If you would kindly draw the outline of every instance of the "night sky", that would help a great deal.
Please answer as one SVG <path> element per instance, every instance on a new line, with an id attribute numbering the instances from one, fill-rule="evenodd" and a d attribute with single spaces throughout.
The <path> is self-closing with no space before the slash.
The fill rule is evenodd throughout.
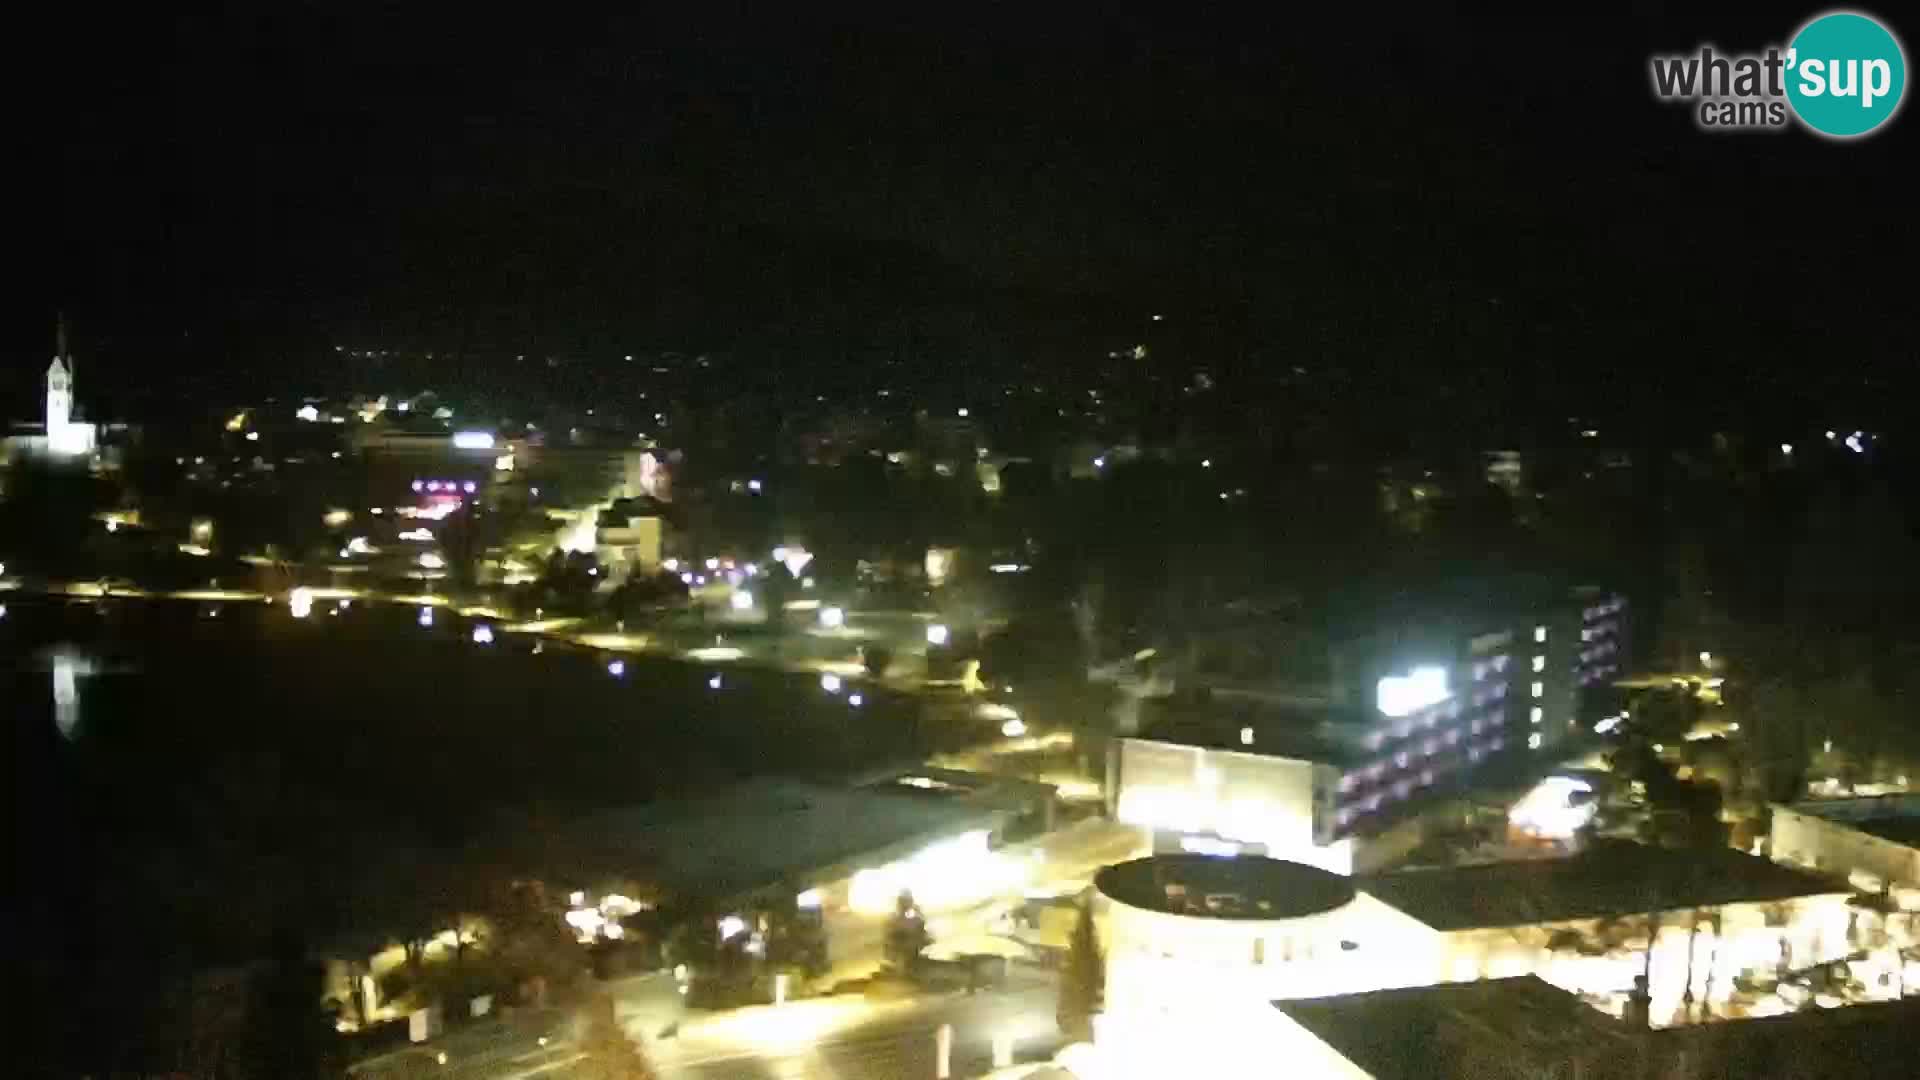
<path id="1" fill-rule="evenodd" d="M 904 352 L 1046 367 L 1129 340 L 1149 313 L 1165 313 L 1215 365 L 1336 367 L 1386 394 L 1424 378 L 1519 409 L 1675 396 L 1732 419 L 1816 397 L 1880 399 L 1914 361 L 1915 117 L 1909 110 L 1875 138 L 1843 146 L 1797 132 L 1711 136 L 1648 93 L 1647 53 L 1782 42 L 1813 7 L 1636 3 L 1495 19 L 1422 4 L 1308 15 L 1275 5 L 1268 22 L 1225 22 L 1192 5 L 1166 5 L 1158 18 L 1042 15 L 1018 6 L 941 22 L 915 13 L 648 18 L 560 24 L 522 7 L 514 17 L 336 14 L 333 5 L 249 20 L 86 15 L 12 73 L 26 91 L 22 165 L 55 181 L 56 244 L 0 328 L 8 402 L 27 401 L 50 346 L 52 310 L 67 308 L 86 370 L 127 373 L 147 390 L 206 372 L 264 384 L 340 344 L 598 356 L 638 350 L 720 351 L 803 370 L 848 369 Z"/>

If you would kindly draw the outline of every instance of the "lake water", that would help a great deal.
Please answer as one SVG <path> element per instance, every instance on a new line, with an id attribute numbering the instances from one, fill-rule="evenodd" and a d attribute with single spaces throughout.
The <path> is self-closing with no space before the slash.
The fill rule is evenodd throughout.
<path id="1" fill-rule="evenodd" d="M 232 601 L 218 606 L 169 601 L 68 602 L 11 596 L 0 630 L 1 677 L 13 730 L 20 918 L 81 930 L 76 938 L 144 952 L 156 966 L 203 965 L 247 950 L 269 923 L 296 919 L 322 935 L 426 853 L 456 850 L 534 819 L 558 823 L 592 808 L 640 802 L 757 775 L 834 775 L 916 758 L 915 702 L 865 688 L 863 708 L 821 690 L 817 676 L 627 656 L 622 677 L 607 672 L 608 654 L 582 649 L 499 631 L 491 645 L 471 641 L 473 622 L 443 609 L 423 628 L 416 608 L 319 601 L 309 619 L 293 620 L 284 606 Z"/>

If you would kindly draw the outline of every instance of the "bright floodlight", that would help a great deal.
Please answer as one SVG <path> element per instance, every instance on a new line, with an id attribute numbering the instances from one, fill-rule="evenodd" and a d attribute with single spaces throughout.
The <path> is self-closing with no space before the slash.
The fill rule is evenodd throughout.
<path id="1" fill-rule="evenodd" d="M 936 646 L 943 646 L 948 643 L 950 636 L 949 628 L 945 624 L 935 623 L 929 625 L 926 629 L 926 640 L 929 645 Z"/>
<path id="2" fill-rule="evenodd" d="M 1450 696 L 1446 668 L 1437 666 L 1414 667 L 1406 676 L 1391 676 L 1378 680 L 1376 700 L 1379 711 L 1388 717 L 1401 717 L 1445 700 Z"/>
<path id="3" fill-rule="evenodd" d="M 625 674 L 626 667 L 623 660 L 615 660 L 607 663 L 607 670 L 609 674 L 615 677 L 621 677 Z"/>
<path id="4" fill-rule="evenodd" d="M 313 593 L 310 588 L 302 586 L 290 591 L 288 601 L 291 615 L 295 618 L 307 618 L 311 612 L 313 601 Z"/>
<path id="5" fill-rule="evenodd" d="M 472 634 L 473 642 L 479 644 L 491 644 L 494 640 L 494 632 L 491 626 L 483 623 L 474 627 Z"/>
<path id="6" fill-rule="evenodd" d="M 844 625 L 845 619 L 845 614 L 842 608 L 835 606 L 821 608 L 819 616 L 820 624 L 826 628 L 838 628 Z"/>
<path id="7" fill-rule="evenodd" d="M 722 688 L 723 684 L 723 679 L 721 675 L 716 673 L 709 678 L 707 682 L 709 689 L 718 690 Z"/>
<path id="8" fill-rule="evenodd" d="M 820 684 L 822 689 L 831 694 L 840 692 L 843 684 L 840 676 L 830 673 L 821 675 Z"/>
<path id="9" fill-rule="evenodd" d="M 848 701 L 849 705 L 853 707 L 861 707 L 864 702 L 863 694 L 855 693 L 849 696 Z"/>
<path id="10" fill-rule="evenodd" d="M 731 594 L 730 603 L 732 609 L 736 611 L 750 611 L 754 605 L 754 599 L 750 591 L 736 590 Z"/>

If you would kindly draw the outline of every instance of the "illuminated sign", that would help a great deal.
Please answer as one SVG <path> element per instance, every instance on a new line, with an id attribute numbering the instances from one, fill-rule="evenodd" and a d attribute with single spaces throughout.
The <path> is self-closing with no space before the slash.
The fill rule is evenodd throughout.
<path id="1" fill-rule="evenodd" d="M 1389 676 L 1378 681 L 1376 692 L 1377 707 L 1382 714 L 1391 717 L 1402 717 L 1445 700 L 1450 696 L 1447 669 L 1437 666 L 1422 666 L 1411 669 L 1405 676 Z"/>

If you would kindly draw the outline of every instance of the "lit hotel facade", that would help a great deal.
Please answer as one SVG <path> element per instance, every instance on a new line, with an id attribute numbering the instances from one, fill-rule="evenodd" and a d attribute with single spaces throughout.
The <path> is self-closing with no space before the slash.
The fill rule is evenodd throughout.
<path id="1" fill-rule="evenodd" d="M 1626 600 L 1617 594 L 1582 588 L 1518 615 L 1414 620 L 1350 637 L 1330 647 L 1330 685 L 1318 697 L 1245 688 L 1215 689 L 1207 696 L 1202 721 L 1151 725 L 1140 737 L 1120 740 L 1110 762 L 1115 819 L 1152 831 L 1155 850 L 1221 854 L 1263 854 L 1349 874 L 1375 864 L 1364 838 L 1378 836 L 1424 796 L 1460 786 L 1476 769 L 1497 760 L 1549 753 L 1578 728 L 1581 691 L 1620 676 L 1627 644 Z"/>

